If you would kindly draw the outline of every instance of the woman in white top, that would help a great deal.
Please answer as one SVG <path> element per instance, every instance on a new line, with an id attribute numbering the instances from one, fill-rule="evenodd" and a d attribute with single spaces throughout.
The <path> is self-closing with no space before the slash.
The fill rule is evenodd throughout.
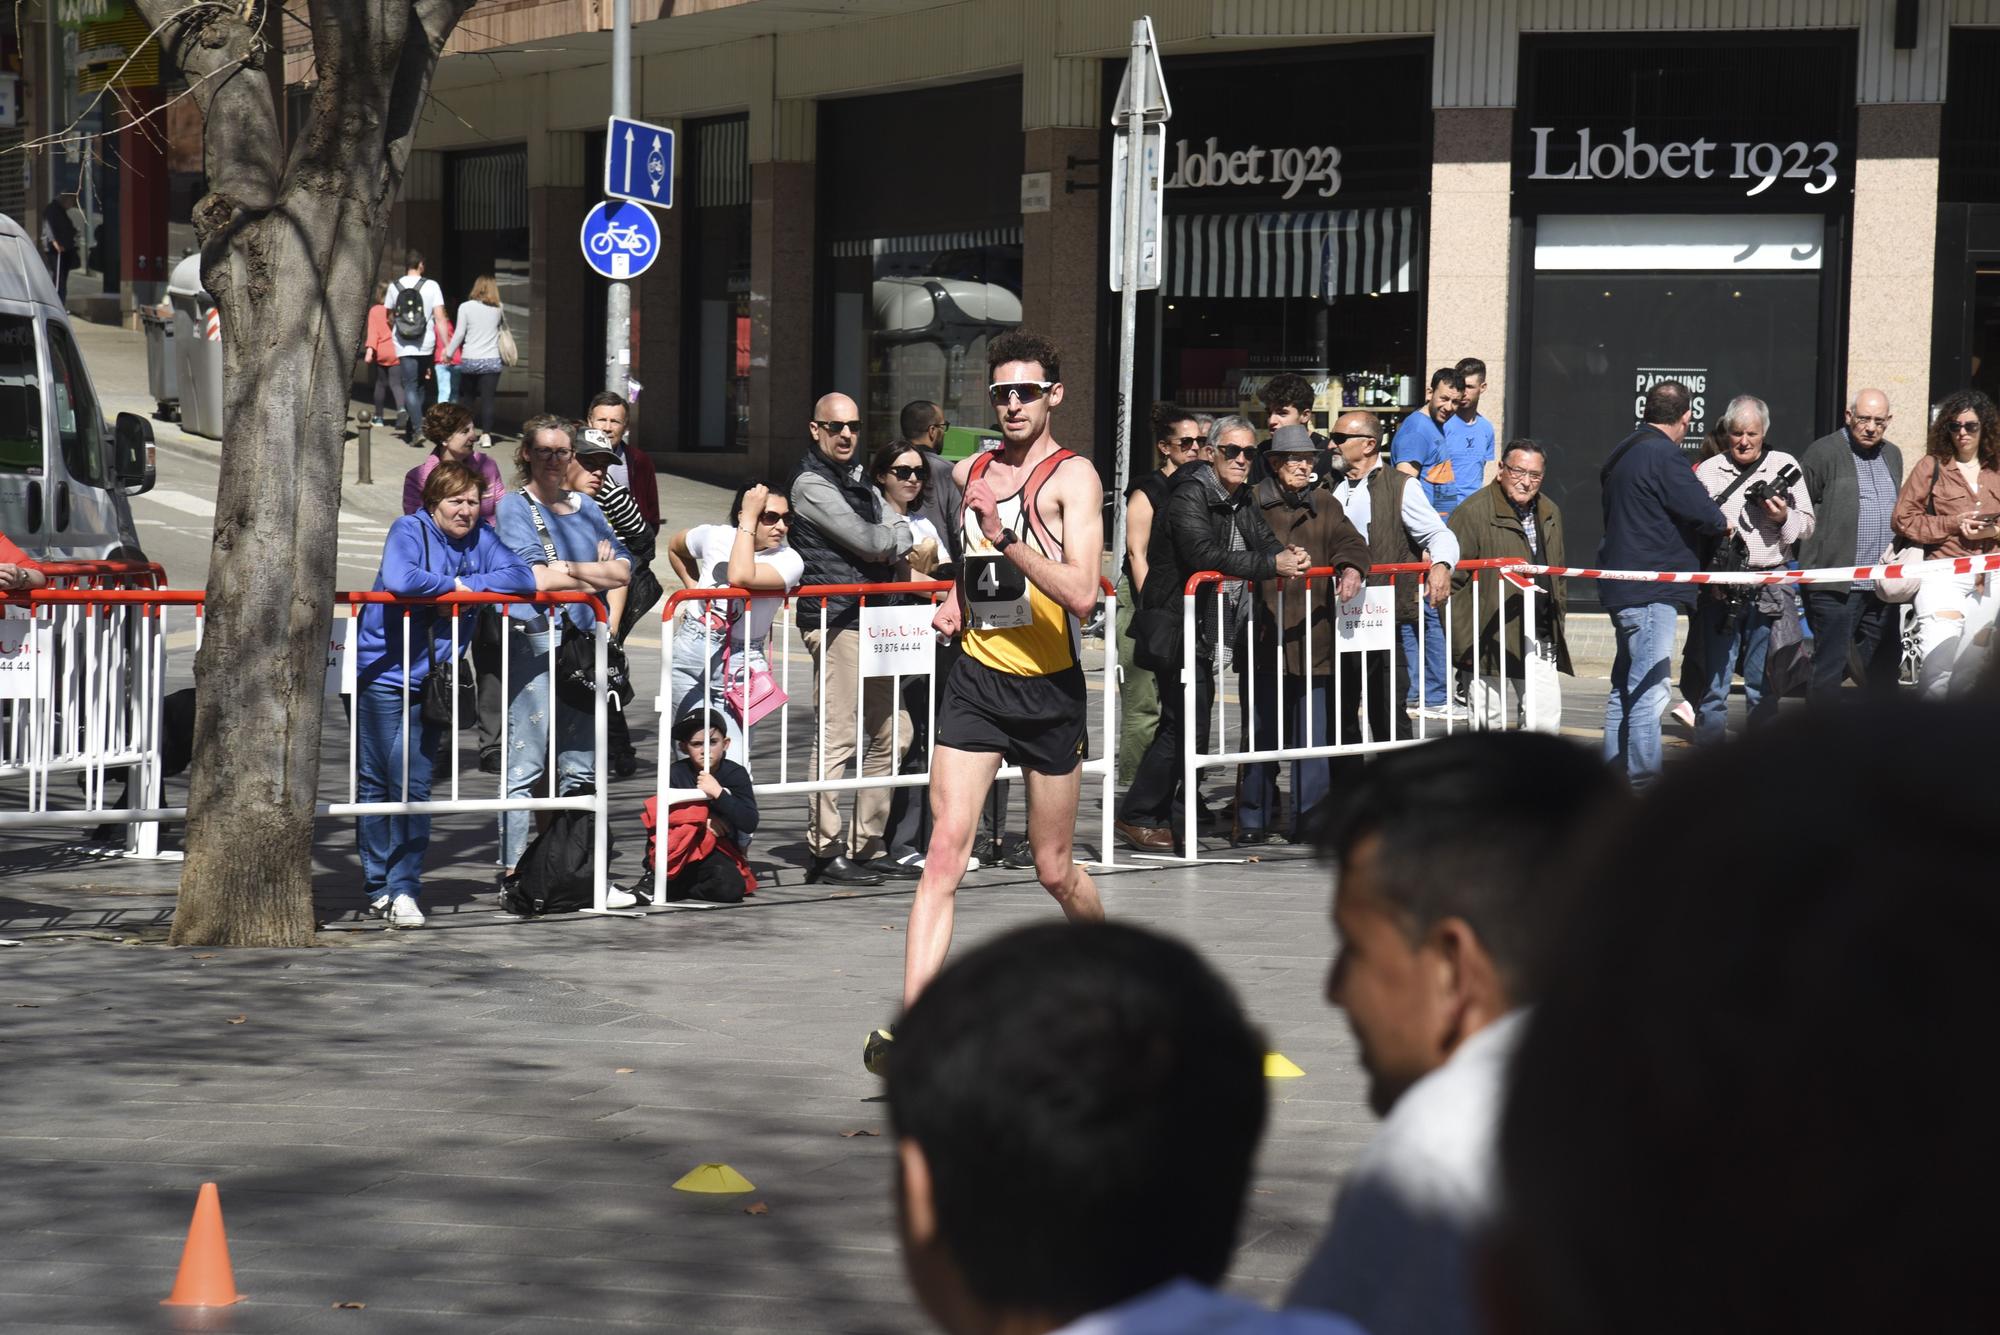
<path id="1" fill-rule="evenodd" d="M 692 601 L 682 604 L 674 629 L 669 698 L 674 701 L 672 716 L 678 719 L 701 702 L 705 686 L 709 707 L 723 716 L 733 755 L 746 766 L 749 758 L 742 722 L 724 694 L 729 685 L 745 683 L 754 669 L 768 670 L 765 651 L 769 633 L 782 597 L 750 598 L 746 645 L 743 600 Z M 685 588 L 735 588 L 787 595 L 803 581 L 804 559 L 785 543 L 791 519 L 790 499 L 760 482 L 740 489 L 730 505 L 735 525 L 699 525 L 673 534 L 667 543 L 670 562 Z"/>
<path id="2" fill-rule="evenodd" d="M 446 359 L 463 351 L 462 359 L 457 363 L 458 402 L 469 409 L 478 404 L 476 415 L 483 448 L 490 444 L 494 396 L 503 367 L 498 338 L 505 319 L 495 278 L 487 273 L 475 280 L 468 299 L 458 307 L 455 329 L 443 353 Z"/>

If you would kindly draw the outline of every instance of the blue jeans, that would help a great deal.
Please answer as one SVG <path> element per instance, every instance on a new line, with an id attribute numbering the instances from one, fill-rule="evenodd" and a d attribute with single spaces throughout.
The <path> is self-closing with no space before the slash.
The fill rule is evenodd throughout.
<path id="1" fill-rule="evenodd" d="M 742 728 L 733 710 L 725 706 L 724 648 L 722 640 L 689 630 L 684 624 L 676 626 L 667 697 L 671 704 L 671 724 L 702 704 L 704 684 L 708 687 L 707 703 L 712 713 L 721 713 L 730 745 L 729 756 L 747 768 L 748 760 Z M 741 659 L 729 663 L 733 669 Z M 739 646 L 732 644 L 732 654 Z"/>
<path id="2" fill-rule="evenodd" d="M 508 734 L 505 761 L 507 798 L 547 797 L 549 709 L 554 706 L 557 797 L 589 790 L 594 782 L 593 713 L 571 707 L 553 696 L 549 660 L 550 630 L 523 628 L 532 624 L 508 617 L 506 628 L 509 679 Z M 501 814 L 502 863 L 512 869 L 535 833 L 534 812 L 512 809 Z"/>
<path id="3" fill-rule="evenodd" d="M 1606 762 L 1624 770 L 1634 787 L 1644 787 L 1658 777 L 1662 764 L 1660 714 L 1669 696 L 1675 626 L 1680 610 L 1676 603 L 1658 602 L 1614 609 L 1610 613 L 1617 643 L 1605 709 L 1603 752 Z"/>
<path id="4" fill-rule="evenodd" d="M 1694 738 L 1698 744 L 1720 743 L 1726 736 L 1730 686 L 1740 658 L 1749 727 L 1761 726 L 1775 710 L 1775 700 L 1767 702 L 1764 695 L 1765 665 L 1774 620 L 1747 603 L 1739 604 L 1737 617 L 1725 630 L 1724 623 L 1730 603 L 1705 599 L 1698 608 L 1690 634 L 1701 639 L 1706 678 L 1698 704 Z"/>
<path id="5" fill-rule="evenodd" d="M 408 691 L 398 682 L 375 681 L 360 688 L 355 703 L 357 738 L 357 797 L 360 802 L 425 801 L 430 797 L 434 760 L 442 742 L 443 730 L 420 720 L 420 694 Z M 420 895 L 421 865 L 430 837 L 431 817 L 415 815 L 365 815 L 357 818 L 357 836 L 366 897 Z M 407 795 L 403 783 L 403 748 L 406 729 L 410 731 Z"/>
<path id="6" fill-rule="evenodd" d="M 404 356 L 399 358 L 405 416 L 405 441 L 413 440 L 420 433 L 427 402 L 424 386 L 424 369 L 431 359 L 426 356 Z"/>
<path id="7" fill-rule="evenodd" d="M 1419 602 L 1424 621 L 1424 706 L 1433 708 L 1445 705 L 1448 700 L 1447 666 L 1444 633 L 1438 610 L 1423 600 L 1420 592 Z M 1417 687 L 1415 673 L 1418 657 L 1416 626 L 1412 621 L 1402 620 L 1397 628 L 1405 661 L 1412 675 L 1404 703 L 1411 705 L 1417 704 Z"/>

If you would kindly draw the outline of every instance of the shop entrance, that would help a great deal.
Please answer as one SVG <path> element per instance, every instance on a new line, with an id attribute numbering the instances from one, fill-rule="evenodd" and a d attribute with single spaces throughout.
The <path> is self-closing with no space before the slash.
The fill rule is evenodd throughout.
<path id="1" fill-rule="evenodd" d="M 1545 492 L 1563 509 L 1569 558 L 1577 564 L 1592 561 L 1602 535 L 1599 472 L 1608 453 L 1637 421 L 1646 388 L 1663 379 L 1683 380 L 1693 392 L 1694 421 L 1683 447 L 1691 466 L 1700 460 L 1702 441 L 1732 397 L 1745 393 L 1766 400 L 1772 415 L 1771 446 L 1797 455 L 1817 435 L 1815 407 L 1820 370 L 1822 218 L 1546 218 L 1541 221 L 1531 288 L 1526 431 L 1549 451 Z"/>

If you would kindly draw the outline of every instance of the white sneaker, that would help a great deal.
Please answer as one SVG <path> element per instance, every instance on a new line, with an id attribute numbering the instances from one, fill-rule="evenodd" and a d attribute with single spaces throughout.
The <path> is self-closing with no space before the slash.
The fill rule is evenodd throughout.
<path id="1" fill-rule="evenodd" d="M 622 909 L 634 907 L 639 902 L 637 896 L 621 887 L 614 884 L 608 887 L 605 906 L 609 909 Z"/>
<path id="2" fill-rule="evenodd" d="M 481 433 L 477 442 L 478 448 L 484 450 L 490 450 L 492 445 L 491 435 L 487 433 Z"/>
<path id="3" fill-rule="evenodd" d="M 1457 722 L 1469 721 L 1471 717 L 1470 710 L 1454 702 L 1448 702 L 1442 705 L 1418 708 L 1413 712 L 1419 717 L 1434 720 Z"/>
<path id="4" fill-rule="evenodd" d="M 390 926 L 394 928 L 417 928 L 424 925 L 425 917 L 414 898 L 407 894 L 399 894 L 394 897 L 389 906 L 387 915 Z"/>
<path id="5" fill-rule="evenodd" d="M 1673 718 L 1685 726 L 1691 728 L 1695 726 L 1696 720 L 1695 712 L 1690 703 L 1685 700 L 1681 700 L 1674 705 L 1670 712 Z"/>
<path id="6" fill-rule="evenodd" d="M 364 911 L 364 917 L 370 919 L 380 919 L 386 916 L 389 911 L 391 902 L 390 897 L 385 894 L 371 899 Z"/>

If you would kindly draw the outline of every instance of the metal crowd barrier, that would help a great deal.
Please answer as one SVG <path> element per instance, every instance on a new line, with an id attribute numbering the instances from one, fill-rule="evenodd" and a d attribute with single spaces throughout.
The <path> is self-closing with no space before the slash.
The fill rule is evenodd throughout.
<path id="1" fill-rule="evenodd" d="M 1300 577 L 1279 581 L 1275 615 L 1264 607 L 1259 581 L 1245 581 L 1251 619 L 1236 642 L 1243 688 L 1236 712 L 1224 708 L 1226 655 L 1214 652 L 1207 665 L 1214 678 L 1211 724 L 1204 734 L 1197 708 L 1197 675 L 1204 669 L 1196 630 L 1200 591 L 1230 580 L 1216 571 L 1194 572 L 1184 584 L 1181 684 L 1187 742 L 1182 755 L 1183 857 L 1141 855 L 1167 861 L 1197 861 L 1198 785 L 1202 769 L 1374 754 L 1491 722 L 1478 716 L 1464 721 L 1405 716 L 1402 699 L 1389 701 L 1389 737 L 1368 736 L 1371 672 L 1363 654 L 1386 653 L 1392 666 L 1400 654 L 1395 596 L 1400 579 L 1418 579 L 1416 657 L 1405 664 L 1422 700 L 1428 649 L 1423 631 L 1424 580 L 1430 567 L 1426 562 L 1374 566 L 1355 602 L 1327 610 L 1329 602 L 1337 603 L 1335 567 L 1315 567 Z M 1534 584 L 1508 570 L 1518 562 L 1490 559 L 1459 562 L 1453 573 L 1470 572 L 1474 577 L 1453 597 L 1473 600 L 1473 626 L 1483 627 L 1481 599 L 1489 585 L 1500 600 L 1497 631 L 1501 662 L 1490 665 L 1497 679 L 1501 728 L 1515 726 L 1515 709 L 1508 707 L 1514 681 L 1505 658 L 1509 600 L 1517 603 L 1525 657 L 1535 646 Z M 1294 701 L 1317 684 L 1325 693 L 1330 735 L 1315 735 L 1311 709 L 1303 711 L 1304 732 L 1287 737 L 1287 715 Z M 1287 668 L 1287 602 L 1302 599 L 1301 657 L 1308 671 L 1295 673 Z M 1330 624 L 1332 672 L 1312 672 L 1316 602 Z M 1448 703 L 1457 697 L 1450 600 L 1438 606 L 1443 631 Z M 1254 726 L 1261 692 L 1274 704 L 1275 746 L 1257 746 Z M 1350 735 L 1344 726 L 1346 674 L 1359 671 L 1357 717 L 1363 735 Z M 1217 646 L 1232 643 L 1223 597 L 1213 597 Z M 1480 638 L 1475 634 L 1469 678 L 1483 679 Z M 1269 639 L 1268 661 L 1259 663 L 1259 642 Z M 1230 747 L 1231 712 L 1237 714 L 1236 746 Z M 1531 729 L 1543 721 L 1531 716 L 1522 722 Z M 1392 669 L 1387 684 L 1392 691 L 1399 682 Z"/>
<path id="2" fill-rule="evenodd" d="M 657 799 L 662 816 L 674 804 L 705 799 L 698 788 L 670 789 L 667 772 L 678 751 L 667 738 L 681 701 L 671 698 L 676 636 L 688 633 L 679 624 L 683 607 L 740 604 L 725 620 L 724 636 L 734 635 L 731 662 L 750 663 L 750 617 L 742 613 L 752 600 L 779 601 L 766 643 L 768 669 L 787 700 L 758 725 L 738 723 L 745 740 L 745 755 L 731 755 L 752 772 L 758 798 L 928 787 L 936 727 L 929 728 L 922 770 L 869 776 L 859 773 L 868 747 L 865 700 L 868 675 L 858 672 L 853 709 L 856 777 L 843 778 L 811 773 L 810 755 L 825 755 L 826 715 L 813 709 L 814 699 L 825 699 L 826 655 L 819 656 L 818 677 L 794 681 L 792 644 L 799 602 L 851 596 L 863 611 L 855 633 L 865 634 L 866 610 L 909 609 L 911 631 L 919 620 L 934 655 L 937 637 L 928 625 L 936 601 L 953 587 L 948 581 L 803 586 L 788 593 L 725 588 L 685 589 L 669 595 L 662 610 L 662 681 L 654 703 L 662 718 Z M 1102 755 L 1083 763 L 1084 774 L 1102 781 L 1101 859 L 1110 862 L 1114 836 L 1117 724 L 1117 637 L 1107 634 L 1100 677 Z M 718 682 L 714 652 L 704 653 L 699 697 L 714 706 L 728 683 Z M 929 666 L 921 672 L 887 673 L 899 701 L 905 676 L 926 675 L 930 717 L 935 724 L 939 677 Z M 775 728 L 777 776 L 756 767 L 774 759 L 767 753 L 755 762 L 749 752 Z M 1106 627 L 1116 624 L 1116 592 L 1110 581 L 1099 580 Z M 899 772 L 907 744 L 898 721 L 891 724 L 891 752 Z M 665 901 L 664 857 L 656 860 L 653 898 Z M 996 779 L 1020 778 L 1020 767 L 1003 764 Z"/>
<path id="3" fill-rule="evenodd" d="M 158 856 L 158 824 L 185 821 L 186 807 L 162 805 L 162 713 L 167 675 L 167 618 L 181 608 L 192 614 L 195 650 L 199 651 L 206 594 L 197 590 L 83 588 L 40 589 L 6 596 L 0 646 L 17 646 L 0 657 L 0 780 L 27 779 L 26 808 L 0 811 L 0 829 L 108 825 L 127 826 L 126 851 L 141 856 Z M 335 819 L 365 815 L 454 815 L 578 809 L 594 814 L 595 909 L 605 912 L 608 889 L 607 698 L 600 690 L 593 709 L 593 791 L 563 797 L 554 757 L 555 707 L 548 709 L 547 795 L 509 799 L 503 767 L 492 796 L 467 796 L 461 761 L 457 691 L 446 746 L 450 768 L 432 779 L 449 797 L 409 801 L 409 730 L 405 729 L 398 801 L 360 802 L 358 715 L 352 706 L 360 608 L 372 604 L 402 609 L 400 663 L 411 663 L 419 645 L 428 657 L 428 638 L 413 641 L 410 611 L 430 607 L 517 606 L 590 605 L 594 611 L 593 656 L 596 680 L 605 680 L 609 641 L 605 606 L 590 593 L 546 592 L 524 597 L 470 592 L 416 599 L 366 591 L 335 594 L 337 608 L 347 612 L 329 645 L 329 694 L 349 697 L 338 725 L 347 733 L 346 801 L 318 802 L 316 815 Z M 76 772 L 81 780 L 78 803 L 61 807 L 51 804 L 51 775 Z M 452 620 L 450 671 L 467 673 L 458 617 Z M 124 770 L 129 783 L 120 801 L 107 800 L 111 771 Z M 503 647 L 499 686 L 504 703 L 510 692 L 511 662 Z M 551 635 L 548 671 L 554 676 L 560 636 Z M 503 702 L 500 746 L 508 754 L 508 723 Z"/>

